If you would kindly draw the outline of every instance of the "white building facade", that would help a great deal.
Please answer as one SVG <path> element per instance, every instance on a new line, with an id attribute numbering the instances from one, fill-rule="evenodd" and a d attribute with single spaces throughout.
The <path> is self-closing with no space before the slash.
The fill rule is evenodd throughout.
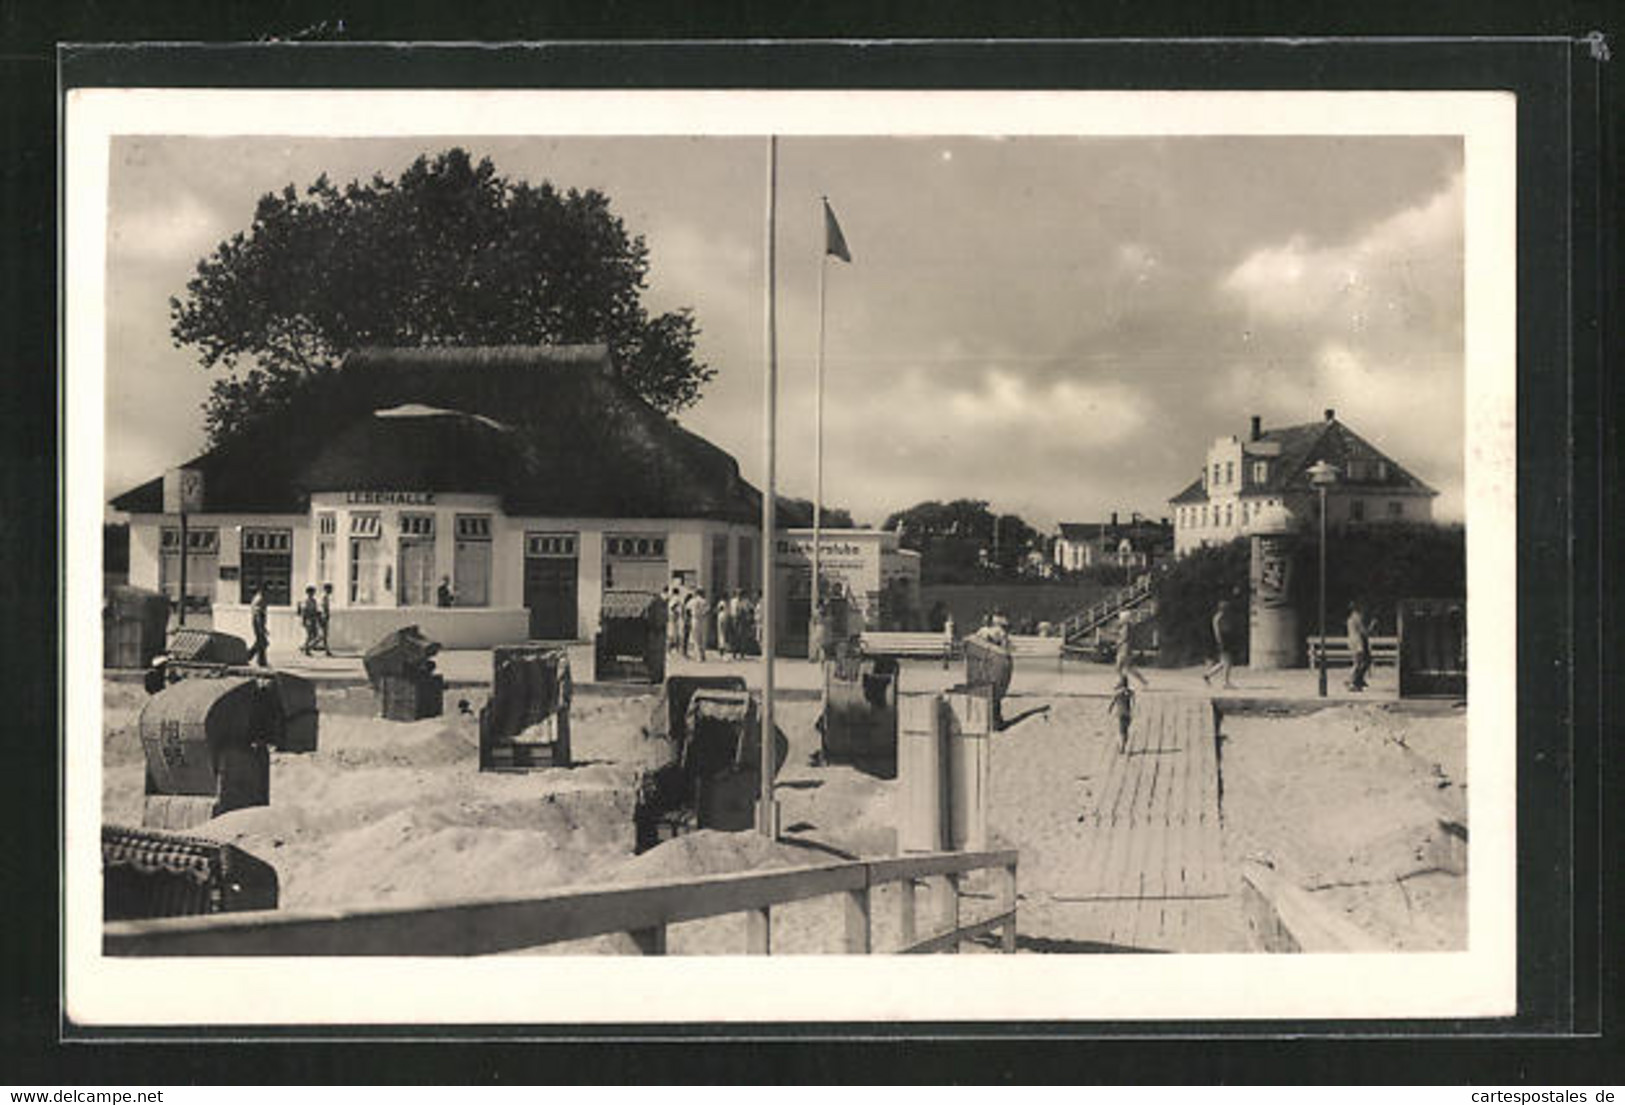
<path id="1" fill-rule="evenodd" d="M 1208 447 L 1199 477 L 1169 501 L 1176 556 L 1206 545 L 1224 544 L 1245 534 L 1260 512 L 1269 507 L 1285 508 L 1295 519 L 1318 519 L 1319 494 L 1308 478 L 1308 469 L 1324 459 L 1338 476 L 1327 490 L 1327 521 L 1330 526 L 1430 522 L 1437 492 L 1336 419 L 1334 410 L 1327 409 L 1321 422 L 1264 430 L 1255 415 L 1248 436 L 1218 436 Z"/>
<path id="2" fill-rule="evenodd" d="M 447 648 L 472 648 L 528 640 L 586 641 L 596 632 L 604 594 L 616 591 L 664 591 L 674 580 L 713 593 L 761 590 L 760 494 L 739 479 L 733 460 L 624 392 L 607 368 L 607 354 L 561 357 L 548 350 L 387 351 L 382 369 L 401 366 L 410 383 L 434 385 L 449 367 L 471 375 L 440 388 L 439 403 L 459 389 L 498 412 L 506 396 L 480 394 L 482 369 L 521 378 L 553 372 L 572 383 L 584 409 L 595 397 L 616 410 L 576 410 L 582 424 L 616 415 L 630 425 L 631 448 L 594 430 L 559 463 L 572 472 L 608 472 L 597 491 L 549 468 L 550 442 L 476 410 L 399 404 L 399 394 L 377 400 L 395 405 L 359 411 L 329 436 L 312 440 L 309 464 L 290 466 L 286 488 L 263 489 L 253 469 L 252 450 L 217 450 L 182 467 L 200 477 L 203 505 L 185 518 L 187 605 L 211 610 L 214 628 L 250 639 L 249 603 L 257 589 L 266 593 L 272 642 L 304 640 L 295 609 L 308 587 L 330 588 L 332 648 L 364 650 L 389 630 L 412 624 Z M 180 515 L 166 512 L 156 479 L 113 500 L 130 518 L 130 583 L 179 597 L 182 537 Z M 232 500 L 250 498 L 297 506 L 250 509 Z M 538 511 L 552 500 L 574 509 Z M 602 458 L 580 455 L 583 448 L 602 450 Z M 626 509 L 641 503 L 664 509 Z"/>

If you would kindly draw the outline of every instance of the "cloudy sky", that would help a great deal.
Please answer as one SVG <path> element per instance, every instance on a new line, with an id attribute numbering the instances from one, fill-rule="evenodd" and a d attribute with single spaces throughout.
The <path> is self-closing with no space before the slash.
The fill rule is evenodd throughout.
<path id="1" fill-rule="evenodd" d="M 825 498 L 871 524 L 923 498 L 979 497 L 1042 526 L 1132 511 L 1164 516 L 1167 498 L 1195 477 L 1212 437 L 1245 431 L 1251 413 L 1270 426 L 1317 420 L 1325 406 L 1441 491 L 1436 517 L 1463 516 L 1463 169 L 1461 140 L 1449 137 L 940 138 L 786 138 L 779 141 L 780 490 L 810 496 L 813 478 L 813 374 L 822 229 L 817 197 L 827 193 L 842 223 L 854 263 L 829 262 Z M 395 175 L 417 156 L 459 144 L 509 177 L 600 189 L 650 251 L 649 307 L 693 307 L 701 330 L 700 354 L 719 374 L 684 424 L 735 454 L 747 479 L 761 479 L 764 140 L 736 138 L 136 138 L 114 139 L 109 193 L 107 493 L 114 494 L 202 451 L 200 407 L 212 376 L 169 340 L 167 302 L 216 243 L 249 224 L 257 197 L 287 184 Z"/>

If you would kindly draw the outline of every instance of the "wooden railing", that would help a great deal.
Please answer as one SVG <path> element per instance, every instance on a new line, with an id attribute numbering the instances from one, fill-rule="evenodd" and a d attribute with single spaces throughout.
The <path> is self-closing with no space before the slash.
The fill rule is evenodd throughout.
<path id="1" fill-rule="evenodd" d="M 1394 636 L 1385 637 L 1371 636 L 1369 642 L 1373 667 L 1396 666 L 1398 657 L 1398 638 Z M 1352 657 L 1348 638 L 1344 636 L 1326 638 L 1327 666 L 1352 666 Z M 1320 643 L 1318 636 L 1310 636 L 1307 641 L 1308 664 L 1312 668 L 1318 666 Z"/>
<path id="2" fill-rule="evenodd" d="M 264 911 L 106 923 L 102 948 L 106 956 L 459 956 L 492 954 L 623 932 L 633 953 L 665 955 L 668 925 L 738 912 L 747 916 L 746 954 L 771 954 L 771 907 L 826 895 L 842 896 L 845 918 L 842 950 L 850 954 L 872 953 L 871 905 L 875 886 L 901 882 L 901 953 L 956 952 L 963 940 L 1001 930 L 1003 952 L 1015 952 L 1017 851 L 943 852 L 715 876 L 631 886 L 567 889 L 525 899 L 465 901 L 418 907 L 333 911 Z M 998 872 L 998 912 L 968 924 L 961 920 L 962 879 L 983 868 Z M 922 940 L 917 932 L 916 895 L 924 879 L 944 879 L 948 926 Z"/>
<path id="3" fill-rule="evenodd" d="M 1153 577 L 1149 572 L 1138 577 L 1133 583 L 1112 593 L 1081 612 L 1066 619 L 1062 624 L 1062 636 L 1070 641 L 1104 624 L 1111 618 L 1122 611 L 1138 606 L 1151 596 Z"/>

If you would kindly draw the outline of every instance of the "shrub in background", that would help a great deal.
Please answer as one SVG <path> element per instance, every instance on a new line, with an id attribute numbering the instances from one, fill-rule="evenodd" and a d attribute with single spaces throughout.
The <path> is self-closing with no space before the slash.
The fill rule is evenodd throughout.
<path id="1" fill-rule="evenodd" d="M 1400 600 L 1415 598 L 1447 598 L 1465 596 L 1465 531 L 1462 525 L 1392 524 L 1328 533 L 1327 562 L 1327 635 L 1344 636 L 1348 602 L 1357 598 L 1363 603 L 1368 622 L 1375 618 L 1375 635 L 1389 636 L 1397 634 L 1397 606 Z M 1310 533 L 1298 545 L 1293 576 L 1293 599 L 1300 612 L 1300 628 L 1306 636 L 1318 633 L 1317 596 L 1318 564 L 1317 535 Z"/>
<path id="2" fill-rule="evenodd" d="M 1246 664 L 1249 549 L 1247 539 L 1238 539 L 1226 544 L 1202 547 L 1171 563 L 1155 580 L 1159 645 L 1158 666 L 1175 667 L 1210 661 L 1216 657 L 1211 628 L 1212 615 L 1219 598 L 1227 598 L 1231 605 L 1231 655 L 1236 664 Z"/>
<path id="3" fill-rule="evenodd" d="M 1397 605 L 1402 599 L 1447 598 L 1465 596 L 1465 531 L 1462 525 L 1377 524 L 1328 533 L 1327 562 L 1327 635 L 1343 637 L 1348 602 L 1356 598 L 1363 602 L 1368 621 L 1375 619 L 1375 635 L 1390 636 L 1397 633 Z M 1212 659 L 1211 615 L 1219 597 L 1229 597 L 1235 614 L 1232 656 L 1238 664 L 1246 662 L 1249 589 L 1250 539 L 1242 537 L 1223 545 L 1204 547 L 1174 562 L 1156 581 L 1160 646 L 1159 665 L 1184 666 Z M 1318 633 L 1318 534 L 1306 532 L 1296 547 L 1291 588 L 1302 637 Z"/>

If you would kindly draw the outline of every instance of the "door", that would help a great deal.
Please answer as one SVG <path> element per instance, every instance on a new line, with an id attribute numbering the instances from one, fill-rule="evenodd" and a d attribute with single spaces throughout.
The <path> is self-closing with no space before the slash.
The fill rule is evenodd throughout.
<path id="1" fill-rule="evenodd" d="M 523 583 L 524 592 L 523 601 L 529 612 L 529 638 L 536 640 L 575 640 L 578 636 L 578 615 L 576 534 L 526 534 L 526 553 Z"/>
<path id="2" fill-rule="evenodd" d="M 254 529 L 244 528 L 241 540 L 240 596 L 243 603 L 249 603 L 256 591 L 263 589 L 267 604 L 273 606 L 286 606 L 292 603 L 292 530 Z"/>
<path id="3" fill-rule="evenodd" d="M 524 602 L 529 611 L 529 638 L 536 640 L 575 640 L 577 636 L 577 564 L 574 559 L 550 558 L 528 558 L 525 565 L 524 582 Z"/>

